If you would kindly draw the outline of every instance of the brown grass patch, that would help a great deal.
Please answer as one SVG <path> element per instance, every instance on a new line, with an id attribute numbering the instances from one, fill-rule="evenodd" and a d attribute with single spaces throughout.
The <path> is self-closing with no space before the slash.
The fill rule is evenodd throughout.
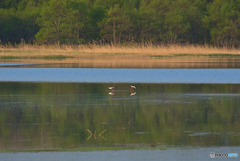
<path id="1" fill-rule="evenodd" d="M 117 45 L 118 46 L 108 45 L 93 45 L 95 44 L 87 45 L 80 45 L 76 46 L 70 45 L 60 45 L 62 46 L 54 45 L 30 45 L 19 45 L 18 47 L 8 46 L 0 46 L 0 56 L 8 55 L 21 56 L 37 56 L 56 55 L 60 55 L 78 57 L 83 55 L 86 56 L 104 56 L 108 55 L 113 56 L 131 56 L 135 55 L 140 56 L 173 56 L 177 54 L 197 55 L 220 54 L 230 54 L 234 55 L 236 54 L 240 54 L 240 50 L 238 49 L 221 48 L 206 46 L 187 45 L 183 46 L 177 45 L 170 45 L 166 46 L 162 45 L 139 45 L 135 44 L 127 46 L 123 46 Z"/>
<path id="2" fill-rule="evenodd" d="M 118 46 L 108 45 L 98 45 L 94 44 L 74 46 L 70 45 L 30 45 L 20 45 L 16 47 L 10 46 L 0 46 L 0 62 L 46 63 L 58 63 L 67 64 L 74 63 L 78 64 L 78 67 L 117 68 L 157 68 L 166 67 L 170 68 L 181 67 L 209 67 L 208 63 L 203 66 L 198 64 L 205 62 L 235 62 L 240 61 L 240 50 L 236 49 L 221 48 L 205 46 L 200 46 L 188 45 L 184 46 L 176 45 L 170 45 L 166 46 L 162 45 L 153 45 L 149 44 L 143 45 L 133 44 L 125 46 L 117 45 Z M 229 67 L 228 63 L 221 66 Z M 186 65 L 176 63 L 178 63 L 189 63 Z"/>

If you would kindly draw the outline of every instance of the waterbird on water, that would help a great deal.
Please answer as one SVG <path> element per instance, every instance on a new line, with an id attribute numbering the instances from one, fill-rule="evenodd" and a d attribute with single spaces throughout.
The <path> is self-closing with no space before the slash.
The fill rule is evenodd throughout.
<path id="1" fill-rule="evenodd" d="M 110 86 L 112 87 L 107 87 L 111 90 L 115 88 L 114 87 Z"/>
<path id="2" fill-rule="evenodd" d="M 109 95 L 114 95 L 113 89 L 114 91 L 115 87 L 114 86 L 111 86 L 107 88 L 111 90 L 111 92 L 109 92 Z"/>
<path id="3" fill-rule="evenodd" d="M 131 88 L 135 88 L 135 89 L 137 88 L 133 85 L 130 85 Z"/>

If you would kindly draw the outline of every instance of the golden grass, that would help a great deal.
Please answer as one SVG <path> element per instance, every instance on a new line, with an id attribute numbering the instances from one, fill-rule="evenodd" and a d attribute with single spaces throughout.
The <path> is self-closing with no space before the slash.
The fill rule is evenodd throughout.
<path id="1" fill-rule="evenodd" d="M 98 45 L 94 44 L 74 46 L 70 45 L 30 45 L 26 44 L 17 46 L 18 47 L 0 45 L 0 62 L 44 63 L 74 63 L 78 64 L 78 67 L 115 68 L 156 68 L 167 67 L 171 68 L 180 67 L 209 67 L 208 63 L 203 66 L 197 64 L 203 62 L 235 62 L 239 60 L 235 58 L 240 58 L 240 50 L 236 49 L 221 48 L 206 46 L 201 46 L 187 45 L 183 46 L 177 45 L 167 45 L 169 46 L 147 44 L 143 45 L 133 44 L 122 46 L 124 45 Z M 178 63 L 189 63 L 186 65 L 176 63 Z M 227 67 L 227 64 L 222 65 Z"/>
<path id="2" fill-rule="evenodd" d="M 30 45 L 19 45 L 18 47 L 6 46 L 0 46 L 0 56 L 8 55 L 21 56 L 34 56 L 57 55 L 61 55 L 68 56 L 70 55 L 74 57 L 83 56 L 81 55 L 87 56 L 85 55 L 92 56 L 90 55 L 99 56 L 104 56 L 108 55 L 115 56 L 123 55 L 127 56 L 131 56 L 135 55 L 140 56 L 173 56 L 177 54 L 202 55 L 215 54 L 230 54 L 234 55 L 236 54 L 240 54 L 240 50 L 238 49 L 221 48 L 208 46 L 184 45 L 186 46 L 176 45 L 170 45 L 166 46 L 162 45 L 139 45 L 135 44 L 124 46 L 119 45 L 115 46 L 111 45 L 94 45 L 96 44 L 84 45 L 75 46 L 69 45 L 60 45 L 62 46 L 54 45 Z"/>

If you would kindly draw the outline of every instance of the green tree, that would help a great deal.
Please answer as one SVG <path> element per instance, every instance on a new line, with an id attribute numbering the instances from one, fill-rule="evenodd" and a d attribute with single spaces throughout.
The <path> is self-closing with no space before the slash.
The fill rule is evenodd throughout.
<path id="1" fill-rule="evenodd" d="M 92 42 L 92 40 L 103 39 L 107 42 L 122 43 L 131 41 L 140 42 L 167 43 L 183 43 L 200 44 L 211 43 L 216 45 L 228 47 L 232 46 L 237 47 L 240 45 L 240 0 L 144 0 L 40 0 L 0 0 L 0 38 L 2 43 L 20 43 L 22 38 L 27 42 L 33 42 L 35 38 L 40 43 L 67 43 Z"/>
<path id="2" fill-rule="evenodd" d="M 210 39 L 209 30 L 208 28 L 205 28 L 202 21 L 207 12 L 207 1 L 205 0 L 191 0 L 188 2 L 192 3 L 188 6 L 191 6 L 186 10 L 186 14 L 187 18 L 186 18 L 190 24 L 190 27 L 187 33 L 188 36 L 189 34 L 189 42 L 192 44 L 203 44 L 208 43 Z"/>
<path id="3" fill-rule="evenodd" d="M 157 28 L 158 21 L 156 13 L 154 9 L 151 5 L 149 5 L 148 1 L 142 1 L 139 8 L 137 18 L 137 25 L 135 26 L 139 33 L 139 39 L 141 42 L 152 41 L 158 37 Z M 158 27 L 161 27 L 160 24 Z"/>
<path id="4" fill-rule="evenodd" d="M 62 43 L 72 42 L 75 43 L 83 40 L 79 38 L 81 34 L 80 31 L 82 29 L 87 18 L 88 13 L 88 9 L 87 5 L 83 2 L 75 0 L 68 1 L 66 0 L 50 0 L 48 4 L 47 2 L 42 8 L 41 13 L 40 11 L 40 16 L 37 20 L 38 23 L 41 27 L 40 31 L 35 36 L 38 42 L 43 43 L 57 43 L 55 42 Z"/>
<path id="5" fill-rule="evenodd" d="M 38 42 L 43 43 L 51 43 L 64 41 L 62 40 L 66 38 L 65 36 L 70 33 L 70 32 L 67 15 L 67 1 L 65 0 L 50 0 L 48 4 L 47 2 L 42 8 L 41 13 L 40 11 L 40 16 L 37 20 L 38 23 L 41 27 L 40 31 L 35 36 Z"/>
<path id="6" fill-rule="evenodd" d="M 85 25 L 89 22 L 89 9 L 86 3 L 81 1 L 73 0 L 68 2 L 68 18 L 70 25 L 71 31 L 70 35 L 68 35 L 70 41 L 74 43 L 81 41 L 82 42 L 86 41 L 83 39 L 87 39 L 87 34 L 83 32 L 86 32 L 86 29 L 84 29 Z"/>
<path id="7" fill-rule="evenodd" d="M 238 1 L 231 0 L 227 1 L 223 0 L 214 0 L 209 6 L 208 12 L 208 16 L 205 17 L 203 21 L 210 31 L 212 43 L 222 46 L 227 46 L 225 47 L 234 46 L 238 46 L 239 44 L 239 38 L 240 20 L 239 15 L 240 17 L 239 7 L 237 7 Z"/>
<path id="8" fill-rule="evenodd" d="M 94 4 L 96 5 L 106 7 L 104 8 L 108 9 L 112 8 L 117 5 L 121 8 L 126 0 L 95 0 Z"/>
<path id="9" fill-rule="evenodd" d="M 171 5 L 170 9 L 166 12 L 166 15 L 164 25 L 164 29 L 165 33 L 162 33 L 162 40 L 163 38 L 166 42 L 171 43 L 187 42 L 188 41 L 188 37 L 187 33 L 190 28 L 190 24 L 188 20 L 187 19 L 186 11 L 190 6 L 190 2 L 189 4 L 188 0 L 176 0 L 169 4 L 170 5 Z"/>
<path id="10" fill-rule="evenodd" d="M 20 43 L 23 38 L 26 42 L 32 42 L 35 34 L 39 30 L 39 26 L 35 23 L 35 19 L 37 18 L 39 11 L 40 10 L 36 7 L 32 6 L 31 2 L 30 2 L 21 10 L 16 10 L 15 8 L 5 9 L 0 9 L 0 18 L 1 16 L 0 23 L 0 38 L 3 43 L 9 43 L 7 42 L 16 43 Z"/>
<path id="11" fill-rule="evenodd" d="M 22 30 L 22 21 L 18 18 L 16 16 L 16 10 L 12 8 L 10 9 L 0 9 L 0 15 L 1 19 L 0 20 L 0 36 L 1 42 L 6 43 L 10 42 L 14 42 L 19 43 L 21 38 L 21 33 L 20 35 L 19 30 Z"/>
<path id="12" fill-rule="evenodd" d="M 109 41 L 109 42 L 113 42 L 114 46 L 117 42 L 117 38 L 119 44 L 121 39 L 121 35 L 123 31 L 123 30 L 127 30 L 127 19 L 125 15 L 123 13 L 119 6 L 120 5 L 114 5 L 114 7 L 112 7 L 108 10 L 107 15 L 107 17 L 103 19 L 103 21 L 98 24 L 102 27 L 101 33 L 102 31 L 103 37 L 103 39 L 105 39 Z"/>
<path id="13" fill-rule="evenodd" d="M 23 5 L 25 6 L 21 9 L 19 9 L 16 11 L 16 15 L 17 13 L 19 19 L 21 19 L 23 23 L 22 26 L 23 30 L 22 32 L 18 32 L 22 34 L 21 38 L 22 38 L 27 42 L 33 42 L 35 34 L 40 30 L 38 29 L 40 29 L 38 25 L 35 21 L 39 15 L 40 9 L 39 7 L 36 7 L 36 5 L 34 1 L 30 1 L 27 3 Z"/>
<path id="14" fill-rule="evenodd" d="M 88 39 L 89 41 L 99 39 L 101 39 L 101 33 L 100 35 L 101 30 L 100 26 L 97 24 L 101 23 L 104 18 L 106 18 L 107 10 L 105 9 L 101 6 L 94 5 L 90 10 L 89 17 L 89 23 L 85 25 L 85 33 L 83 34 L 87 34 L 89 37 L 85 39 Z"/>
<path id="15" fill-rule="evenodd" d="M 16 9 L 18 5 L 18 3 L 22 0 L 1 0 L 0 3 L 0 8 L 10 9 L 11 8 L 15 8 Z"/>

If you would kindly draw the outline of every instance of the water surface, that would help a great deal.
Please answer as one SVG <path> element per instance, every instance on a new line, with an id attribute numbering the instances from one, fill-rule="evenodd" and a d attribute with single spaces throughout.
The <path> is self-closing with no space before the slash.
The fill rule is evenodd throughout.
<path id="1" fill-rule="evenodd" d="M 240 98 L 240 84 L 186 84 L 135 84 L 136 88 L 133 95 L 131 95 L 129 84 L 83 83 L 15 83 L 0 83 L 0 150 L 49 149 L 91 147 L 173 147 L 189 147 L 240 146 L 240 112 L 239 108 Z M 112 91 L 107 88 L 114 85 L 116 89 Z"/>
<path id="2" fill-rule="evenodd" d="M 89 67 L 89 64 L 57 64 L 0 64 L 0 151 L 61 149 L 92 148 L 105 147 L 109 148 L 120 147 L 151 148 L 158 147 L 166 150 L 133 150 L 83 152 L 15 153 L 0 153 L 0 157 L 7 161 L 12 160 L 58 160 L 179 160 L 213 160 L 209 157 L 210 152 L 229 153 L 239 153 L 240 141 L 240 69 L 137 69 L 77 68 L 81 67 Z M 190 63 L 186 67 L 238 68 L 240 63 L 205 63 Z M 180 62 L 180 66 L 171 66 L 171 64 L 159 64 L 169 68 L 184 67 Z M 222 160 L 230 159 L 235 160 L 239 158 L 220 158 Z M 130 85 L 135 85 L 137 89 L 130 89 Z M 116 89 L 108 90 L 112 86 Z M 158 62 L 155 67 L 160 67 Z M 171 149 L 176 147 L 181 149 Z"/>
<path id="3" fill-rule="evenodd" d="M 9 82 L 73 82 L 104 83 L 112 82 L 119 83 L 210 83 L 233 84 L 240 83 L 240 69 L 124 69 L 112 69 L 100 68 L 102 69 L 94 68 L 0 68 L 0 81 Z"/>
<path id="4" fill-rule="evenodd" d="M 62 161 L 69 160 L 74 161 L 85 160 L 89 160 L 94 161 L 92 160 L 104 161 L 109 160 L 120 161 L 124 160 L 135 161 L 144 161 L 148 160 L 155 161 L 166 161 L 164 160 L 173 161 L 185 161 L 189 160 L 200 161 L 225 160 L 237 160 L 240 158 L 214 158 L 210 158 L 210 153 L 213 152 L 218 153 L 239 152 L 239 147 L 220 147 L 222 148 L 214 147 L 209 148 L 205 148 L 183 149 L 177 149 L 155 150 L 132 150 L 110 151 L 104 151 L 82 152 L 55 152 L 51 153 L 47 152 L 29 153 L 17 153 L 13 154 L 9 153 L 0 153 L 0 157 L 7 161 L 17 160 L 20 161 L 30 161 L 34 160 L 39 161 L 45 160 L 58 161 Z"/>

